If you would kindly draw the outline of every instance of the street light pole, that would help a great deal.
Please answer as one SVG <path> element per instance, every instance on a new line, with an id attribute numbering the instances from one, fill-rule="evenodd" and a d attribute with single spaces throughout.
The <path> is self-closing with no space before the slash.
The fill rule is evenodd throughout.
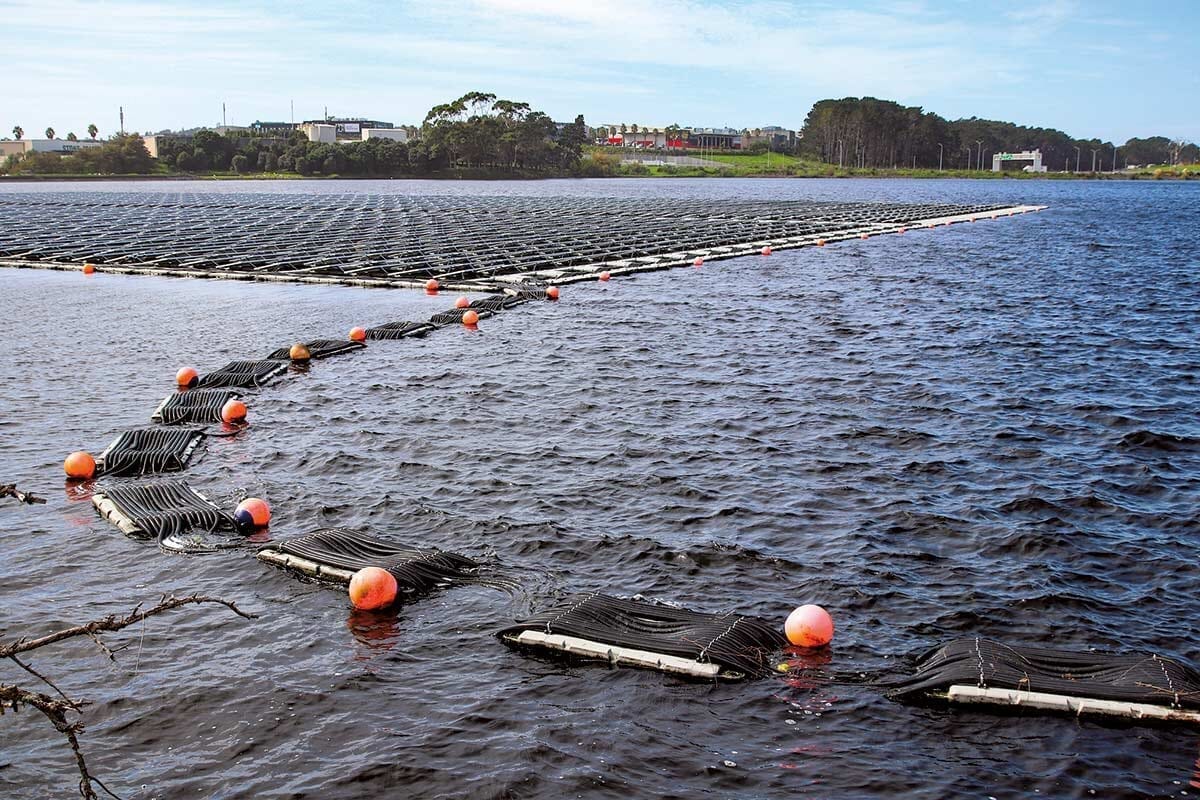
<path id="1" fill-rule="evenodd" d="M 1099 150 L 1095 149 L 1092 149 L 1093 159 L 1092 169 L 1092 173 L 1096 173 L 1096 156 Z"/>
<path id="2" fill-rule="evenodd" d="M 1076 146 L 1075 148 L 1077 155 L 1077 159 L 1075 173 L 1079 173 L 1080 151 L 1080 147 Z"/>
<path id="3" fill-rule="evenodd" d="M 939 151 L 939 172 L 943 170 L 943 143 L 938 143 Z"/>
<path id="4" fill-rule="evenodd" d="M 1117 170 L 1117 147 L 1114 142 L 1113 147 L 1113 152 L 1112 173 L 1115 174 Z"/>
<path id="5" fill-rule="evenodd" d="M 982 168 L 982 140 L 976 140 L 977 147 L 977 151 L 976 170 L 981 172 Z"/>

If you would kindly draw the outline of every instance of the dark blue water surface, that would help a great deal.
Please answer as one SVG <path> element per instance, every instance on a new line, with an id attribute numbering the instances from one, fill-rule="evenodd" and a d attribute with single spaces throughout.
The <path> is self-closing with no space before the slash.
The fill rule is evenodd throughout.
<path id="1" fill-rule="evenodd" d="M 185 363 L 204 370 L 304 338 L 341 337 L 352 326 L 426 317 L 452 301 L 408 292 L 0 269 L 0 479 L 49 496 L 44 507 L 0 500 L 0 637 L 5 641 L 153 602 L 163 593 L 205 592 L 233 599 L 262 617 L 247 622 L 219 609 L 177 611 L 107 640 L 125 646 L 114 665 L 86 640 L 38 650 L 30 660 L 71 694 L 89 699 L 83 745 L 94 772 L 124 798 L 995 797 L 1185 796 L 1199 792 L 1200 731 L 909 707 L 886 700 L 877 684 L 941 641 L 974 634 L 1045 647 L 1145 650 L 1200 660 L 1197 563 L 1200 475 L 1200 184 L 1007 181 L 615 180 L 525 183 L 316 182 L 250 183 L 250 191 L 455 193 L 1043 203 L 1046 212 L 566 287 L 558 304 L 534 304 L 420 340 L 376 343 L 251 396 L 248 432 L 209 443 L 186 477 L 226 506 L 244 492 L 267 498 L 276 510 L 269 536 L 279 538 L 334 524 L 483 559 L 521 580 L 519 591 L 455 587 L 381 617 L 352 613 L 345 595 L 256 562 L 251 548 L 202 557 L 167 556 L 100 521 L 84 487 L 64 488 L 60 461 L 73 449 L 101 450 L 120 430 L 144 424 Z M 733 685 L 690 684 L 652 672 L 545 661 L 503 647 L 492 631 L 576 590 L 598 590 L 780 620 L 798 603 L 819 602 L 834 614 L 839 632 L 827 659 L 807 659 L 787 677 Z M 57 799 L 75 793 L 74 765 L 63 739 L 34 712 L 0 718 L 0 797 Z M 247 191 L 247 185 L 121 183 L 4 188 L 0 191 Z M 9 663 L 0 680 L 34 682 Z"/>

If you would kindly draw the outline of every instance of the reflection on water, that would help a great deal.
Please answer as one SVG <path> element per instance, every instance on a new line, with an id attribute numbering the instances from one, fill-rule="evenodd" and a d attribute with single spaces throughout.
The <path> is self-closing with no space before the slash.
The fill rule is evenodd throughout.
<path id="1" fill-rule="evenodd" d="M 397 613 L 393 610 L 372 612 L 354 609 L 347 615 L 346 626 L 355 640 L 365 648 L 355 654 L 355 659 L 361 661 L 372 661 L 379 652 L 385 652 L 392 649 L 400 639 L 402 631 Z M 338 592 L 338 601 L 345 605 L 347 600 Z"/>

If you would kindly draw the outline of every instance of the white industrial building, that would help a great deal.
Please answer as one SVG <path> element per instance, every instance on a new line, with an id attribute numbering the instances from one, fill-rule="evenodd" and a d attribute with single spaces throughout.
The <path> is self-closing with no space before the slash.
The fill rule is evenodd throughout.
<path id="1" fill-rule="evenodd" d="M 370 139 L 386 139 L 401 142 L 408 142 L 408 132 L 401 128 L 364 128 L 361 132 L 361 136 L 363 141 Z"/>
<path id="2" fill-rule="evenodd" d="M 996 172 L 1021 170 L 1025 172 L 1041 173 L 1049 171 L 1042 163 L 1042 155 L 1039 149 L 1014 153 L 995 153 L 993 156 L 992 171 Z"/>
<path id="3" fill-rule="evenodd" d="M 90 139 L 73 141 L 55 138 L 57 139 L 24 139 L 9 141 L 0 141 L 0 156 L 4 157 L 33 152 L 51 152 L 63 154 L 69 154 L 82 149 L 101 146 L 102 142 Z"/>
<path id="4" fill-rule="evenodd" d="M 386 139 L 403 142 L 408 141 L 408 133 L 402 128 L 385 128 L 365 127 L 355 124 L 339 124 L 315 122 L 306 122 L 298 127 L 312 142 L 323 143 L 345 143 L 351 141 L 365 141 L 369 139 Z"/>

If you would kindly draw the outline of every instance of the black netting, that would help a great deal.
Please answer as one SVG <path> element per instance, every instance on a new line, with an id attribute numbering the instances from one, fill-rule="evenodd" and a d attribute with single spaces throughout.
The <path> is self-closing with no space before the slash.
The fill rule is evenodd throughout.
<path id="1" fill-rule="evenodd" d="M 275 360 L 241 360 L 233 361 L 217 370 L 200 377 L 197 388 L 235 387 L 246 388 L 262 386 L 287 368 L 287 363 Z"/>
<path id="2" fill-rule="evenodd" d="M 320 339 L 305 343 L 312 359 L 317 360 L 345 353 L 365 347 L 364 343 L 349 340 Z M 290 360 L 290 346 L 279 348 L 266 357 L 269 361 Z"/>
<path id="3" fill-rule="evenodd" d="M 1163 705 L 1200 709 L 1200 672 L 1169 658 L 1152 654 L 1116 654 L 1093 652 L 1086 653 L 1026 647 L 1014 647 L 980 638 L 953 641 L 927 653 L 919 659 L 915 674 L 890 684 L 889 695 L 900 699 L 916 699 L 946 690 L 953 685 L 1029 691 L 1106 700 Z"/>
<path id="4" fill-rule="evenodd" d="M 421 337 L 438 326 L 425 322 L 412 322 L 402 321 L 389 323 L 367 329 L 366 334 L 368 339 L 377 340 L 399 339 L 410 337 Z"/>
<path id="5" fill-rule="evenodd" d="M 518 303 L 539 300 L 546 300 L 547 296 L 546 292 L 547 286 L 537 284 L 530 282 L 515 284 L 511 289 L 512 294 L 510 296 L 512 300 Z"/>
<path id="6" fill-rule="evenodd" d="M 780 629 L 756 618 L 733 614 L 709 614 L 641 601 L 621 599 L 596 593 L 573 595 L 554 607 L 499 632 L 501 640 L 508 642 L 526 630 L 577 637 L 593 641 L 690 659 L 703 663 L 714 663 L 750 676 L 762 676 L 771 670 L 771 655 L 786 646 L 787 642 Z"/>
<path id="7" fill-rule="evenodd" d="M 168 425 L 191 423 L 214 423 L 222 421 L 221 410 L 227 401 L 240 396 L 237 392 L 225 389 L 191 389 L 175 393 L 166 398 L 152 417 L 153 421 Z"/>
<path id="8" fill-rule="evenodd" d="M 436 326 L 443 326 L 461 322 L 464 315 L 469 308 L 456 308 L 451 310 L 432 315 L 430 319 L 430 323 Z M 480 320 L 492 316 L 491 312 L 484 310 L 475 310 Z"/>
<path id="9" fill-rule="evenodd" d="M 97 461 L 98 473 L 114 476 L 125 476 L 184 470 L 193 450 L 204 434 L 194 429 L 178 429 L 150 428 L 123 432 L 105 451 Z"/>
<path id="10" fill-rule="evenodd" d="M 352 530 L 340 528 L 324 528 L 294 539 L 271 543 L 262 549 L 298 556 L 323 566 L 353 571 L 372 566 L 385 569 L 395 577 L 402 593 L 422 594 L 450 581 L 468 579 L 480 565 L 464 556 L 435 549 L 419 549 L 380 540 Z"/>
<path id="11" fill-rule="evenodd" d="M 176 481 L 159 482 L 103 489 L 97 492 L 113 504 L 118 512 L 133 522 L 136 528 L 135 533 L 155 538 L 160 544 L 169 537 L 177 537 L 190 530 L 196 529 L 210 532 L 235 529 L 233 517 L 199 495 L 185 483 Z"/>
<path id="12" fill-rule="evenodd" d="M 485 311 L 495 313 L 513 307 L 521 302 L 507 295 L 493 295 L 485 298 L 477 299 L 471 302 L 469 307 L 474 309 L 478 312 Z"/>

